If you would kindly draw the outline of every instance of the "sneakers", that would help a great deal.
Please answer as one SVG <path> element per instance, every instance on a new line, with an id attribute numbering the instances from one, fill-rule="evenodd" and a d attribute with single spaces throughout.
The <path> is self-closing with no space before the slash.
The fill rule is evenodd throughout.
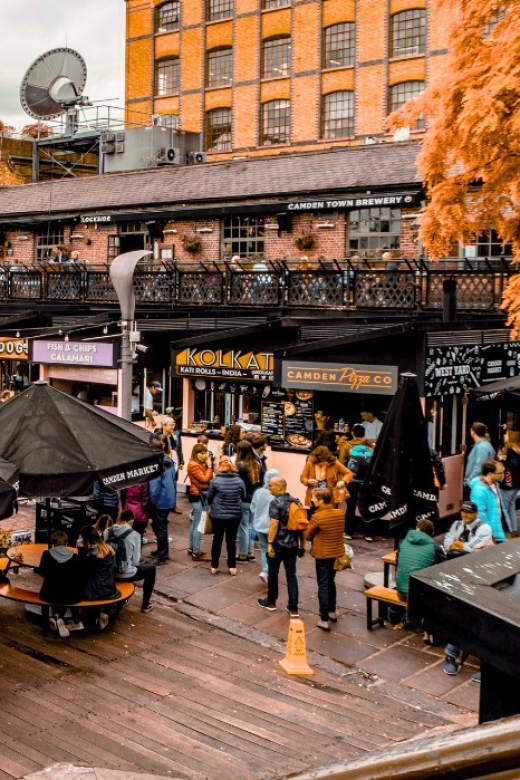
<path id="1" fill-rule="evenodd" d="M 352 535 L 350 534 L 344 533 L 343 536 L 344 539 L 349 541 L 353 539 Z"/>
<path id="2" fill-rule="evenodd" d="M 295 609 L 290 609 L 288 606 L 286 609 L 289 614 L 290 618 L 299 618 L 299 612 L 297 608 Z"/>
<path id="3" fill-rule="evenodd" d="M 61 638 L 66 638 L 70 636 L 69 630 L 67 628 L 65 624 L 63 619 L 60 617 L 56 619 L 56 625 L 58 633 Z"/>
<path id="4" fill-rule="evenodd" d="M 238 555 L 236 559 L 237 563 L 243 564 L 248 562 L 248 556 L 246 555 Z"/>
<path id="5" fill-rule="evenodd" d="M 141 545 L 145 545 L 148 544 L 148 541 L 146 537 L 142 537 L 141 543 L 143 544 Z"/>
<path id="6" fill-rule="evenodd" d="M 50 618 L 48 622 L 48 626 L 51 631 L 57 631 L 57 626 L 56 619 L 54 618 Z"/>
<path id="7" fill-rule="evenodd" d="M 173 538 L 172 537 L 168 537 L 168 544 L 171 544 L 173 540 Z M 157 541 L 157 540 L 154 536 L 153 541 L 156 545 Z"/>
<path id="8" fill-rule="evenodd" d="M 255 562 L 256 560 L 255 555 L 254 553 L 250 553 L 245 557 L 247 557 L 247 561 L 251 562 Z"/>
<path id="9" fill-rule="evenodd" d="M 162 565 L 167 563 L 170 559 L 169 557 L 165 558 L 152 557 L 152 563 L 155 565 Z"/>
<path id="10" fill-rule="evenodd" d="M 446 656 L 443 665 L 443 672 L 448 675 L 457 675 L 460 669 L 460 668 L 455 659 L 450 656 Z"/>
<path id="11" fill-rule="evenodd" d="M 229 572 L 230 576 L 236 576 L 237 574 L 237 569 L 235 568 L 229 568 Z"/>
<path id="12" fill-rule="evenodd" d="M 365 536 L 365 541 L 368 542 L 374 542 L 374 541 L 373 537 L 369 536 Z"/>
<path id="13" fill-rule="evenodd" d="M 219 568 L 217 567 L 211 567 L 211 574 L 213 575 L 217 575 L 219 571 Z"/>
<path id="14" fill-rule="evenodd" d="M 182 514 L 182 510 L 177 507 L 174 507 L 172 511 L 176 514 Z"/>
<path id="15" fill-rule="evenodd" d="M 471 679 L 472 681 L 477 683 L 481 683 L 481 673 L 480 671 L 473 674 L 472 673 Z"/>
<path id="16" fill-rule="evenodd" d="M 330 628 L 329 623 L 330 622 L 319 619 L 317 623 L 317 627 L 323 630 L 323 631 L 330 632 Z"/>
<path id="17" fill-rule="evenodd" d="M 207 562 L 211 560 L 211 557 L 207 554 L 202 551 L 197 552 L 199 553 L 192 553 L 192 560 L 197 561 L 202 561 Z"/>
<path id="18" fill-rule="evenodd" d="M 100 612 L 97 620 L 97 624 L 99 628 L 101 631 L 105 630 L 109 622 L 109 616 L 108 614 L 104 612 Z"/>
<path id="19" fill-rule="evenodd" d="M 336 612 L 330 612 L 329 611 L 328 616 L 329 621 L 336 623 L 338 621 L 338 617 Z"/>
<path id="20" fill-rule="evenodd" d="M 79 621 L 72 621 L 67 624 L 67 628 L 69 632 L 80 631 L 84 630 L 84 625 L 82 621 L 78 620 Z"/>
<path id="21" fill-rule="evenodd" d="M 268 581 L 268 576 L 265 572 L 261 572 L 259 575 L 260 578 L 266 585 Z"/>
<path id="22" fill-rule="evenodd" d="M 190 556 L 194 555 L 193 554 L 193 550 L 190 548 L 188 548 L 187 553 Z"/>
<path id="23" fill-rule="evenodd" d="M 264 598 L 262 599 L 258 599 L 257 604 L 262 608 L 267 610 L 268 611 L 273 612 L 277 609 L 276 605 L 269 604 L 268 600 Z"/>
<path id="24" fill-rule="evenodd" d="M 153 604 L 151 603 L 146 606 L 143 606 L 141 610 L 142 613 L 147 613 L 153 610 Z"/>

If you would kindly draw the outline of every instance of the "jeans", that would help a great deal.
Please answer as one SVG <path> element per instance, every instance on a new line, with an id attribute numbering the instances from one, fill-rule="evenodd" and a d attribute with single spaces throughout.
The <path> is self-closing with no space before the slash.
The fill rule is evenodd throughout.
<path id="1" fill-rule="evenodd" d="M 262 573 L 268 575 L 268 559 L 267 554 L 268 534 L 261 532 L 257 532 L 258 538 L 260 545 L 261 569 Z"/>
<path id="2" fill-rule="evenodd" d="M 150 603 L 151 596 L 155 585 L 156 577 L 156 567 L 152 564 L 141 564 L 137 566 L 137 572 L 131 577 L 118 578 L 130 582 L 134 582 L 143 580 L 143 592 L 142 609 L 146 608 Z M 116 575 L 116 588 L 118 577 Z"/>
<path id="3" fill-rule="evenodd" d="M 160 509 L 153 506 L 153 511 L 152 528 L 157 540 L 157 550 L 155 557 L 160 560 L 169 560 L 168 529 L 168 523 L 169 509 Z"/>
<path id="4" fill-rule="evenodd" d="M 288 549 L 275 549 L 275 557 L 268 557 L 268 586 L 267 601 L 269 605 L 276 605 L 278 597 L 278 584 L 279 572 L 282 561 L 284 566 L 286 575 L 288 595 L 288 609 L 292 611 L 297 611 L 299 593 L 296 572 L 297 548 L 292 548 Z"/>
<path id="5" fill-rule="evenodd" d="M 191 549 L 193 554 L 196 554 L 200 552 L 202 538 L 202 534 L 196 530 L 197 526 L 200 521 L 203 508 L 200 498 L 191 497 L 190 501 L 192 509 L 192 519 L 189 536 L 189 549 Z"/>
<path id="6" fill-rule="evenodd" d="M 517 531 L 516 500 L 518 492 L 516 489 L 506 490 L 500 488 L 500 495 L 504 511 L 505 519 L 510 531 L 515 532 Z"/>
<path id="7" fill-rule="evenodd" d="M 226 540 L 227 556 L 227 566 L 231 569 L 235 568 L 236 560 L 236 542 L 239 520 L 225 520 L 212 518 L 214 533 L 211 551 L 211 568 L 218 568 L 219 564 L 224 536 Z"/>
<path id="8" fill-rule="evenodd" d="M 320 620 L 324 621 L 328 621 L 328 614 L 336 612 L 336 605 L 337 593 L 335 580 L 336 572 L 334 568 L 335 559 L 320 559 L 316 558 L 315 564 L 318 588 L 318 596 Z"/>
<path id="9" fill-rule="evenodd" d="M 250 510 L 250 503 L 242 503 L 242 516 L 238 530 L 237 537 L 238 554 L 241 555 L 246 556 L 251 553 L 254 553 L 254 542 L 251 537 L 252 525 L 252 514 Z"/>

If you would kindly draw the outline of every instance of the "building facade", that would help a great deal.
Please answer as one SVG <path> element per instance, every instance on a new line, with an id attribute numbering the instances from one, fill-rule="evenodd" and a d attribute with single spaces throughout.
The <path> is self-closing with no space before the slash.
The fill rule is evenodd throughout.
<path id="1" fill-rule="evenodd" d="M 126 110 L 130 122 L 134 113 L 180 129 L 201 134 L 203 149 L 214 159 L 236 155 L 270 155 L 392 140 L 386 128 L 386 116 L 422 91 L 439 70 L 446 52 L 446 30 L 442 15 L 434 16 L 426 0 L 151 0 L 126 0 L 127 18 Z M 423 132 L 420 120 L 410 131 L 413 136 Z"/>

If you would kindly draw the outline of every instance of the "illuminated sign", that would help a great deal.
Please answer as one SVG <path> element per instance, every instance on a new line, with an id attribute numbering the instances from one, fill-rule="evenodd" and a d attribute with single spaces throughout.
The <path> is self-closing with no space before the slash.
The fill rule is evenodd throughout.
<path id="1" fill-rule="evenodd" d="M 233 379 L 243 379 L 273 381 L 274 361 L 273 354 L 268 352 L 244 352 L 240 350 L 227 350 L 229 351 L 206 349 L 188 348 L 176 354 L 174 363 L 176 376 L 207 377 Z"/>
<path id="2" fill-rule="evenodd" d="M 32 341 L 32 361 L 48 365 L 68 365 L 98 367 L 114 367 L 114 347 L 113 343 L 61 341 L 41 339 Z"/>
<path id="3" fill-rule="evenodd" d="M 19 338 L 14 338 L 0 337 L 0 359 L 5 359 L 28 360 L 28 344 L 27 339 Z"/>
<path id="4" fill-rule="evenodd" d="M 321 390 L 370 394 L 386 394 L 393 395 L 397 389 L 398 369 L 394 366 L 380 366 L 353 364 L 323 363 L 317 363 L 282 360 L 281 385 L 286 388 Z"/>

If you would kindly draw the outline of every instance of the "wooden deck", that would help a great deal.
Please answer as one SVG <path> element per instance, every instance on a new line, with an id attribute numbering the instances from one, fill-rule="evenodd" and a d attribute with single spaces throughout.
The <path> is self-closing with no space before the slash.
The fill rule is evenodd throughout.
<path id="1" fill-rule="evenodd" d="M 274 650 L 197 621 L 179 612 L 169 600 L 158 598 L 154 611 L 144 616 L 139 610 L 139 593 L 133 601 L 123 610 L 115 627 L 104 633 L 73 634 L 69 640 L 42 637 L 38 628 L 25 618 L 21 604 L 2 602 L 0 614 L 0 687 L 2 711 L 0 780 L 20 777 L 58 762 L 187 778 L 215 780 L 257 780 L 299 771 L 360 754 L 446 724 L 441 715 L 427 714 L 360 685 L 348 677 L 320 671 L 313 678 L 289 677 L 279 668 Z"/>

